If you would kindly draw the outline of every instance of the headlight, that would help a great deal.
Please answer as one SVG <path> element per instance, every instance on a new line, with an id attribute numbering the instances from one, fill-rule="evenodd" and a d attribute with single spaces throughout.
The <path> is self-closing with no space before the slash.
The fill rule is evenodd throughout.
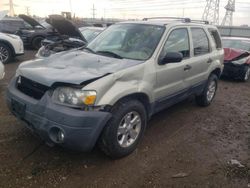
<path id="1" fill-rule="evenodd" d="M 75 88 L 67 87 L 58 87 L 54 92 L 52 97 L 54 101 L 54 102 L 65 105 L 75 107 L 81 107 L 94 105 L 96 98 L 96 91 L 89 91 Z"/>

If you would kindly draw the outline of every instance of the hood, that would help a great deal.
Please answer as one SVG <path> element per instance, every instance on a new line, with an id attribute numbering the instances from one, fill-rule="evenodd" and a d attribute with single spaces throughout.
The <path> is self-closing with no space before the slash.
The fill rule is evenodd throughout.
<path id="1" fill-rule="evenodd" d="M 0 11 L 0 20 L 2 20 L 8 13 L 8 11 L 6 10 L 2 11 Z"/>
<path id="2" fill-rule="evenodd" d="M 58 53 L 48 58 L 44 59 L 38 59 L 26 62 L 21 64 L 16 72 L 20 75 L 49 87 L 56 83 L 80 84 L 87 81 L 104 76 L 108 74 L 116 72 L 123 69 L 143 63 L 143 61 L 123 59 L 119 59 L 98 55 L 85 52 L 81 50 L 74 50 L 76 51 Z"/>
<path id="3" fill-rule="evenodd" d="M 247 51 L 242 50 L 238 49 L 230 48 L 224 48 L 224 61 L 231 61 L 247 57 L 248 56 L 250 56 L 250 53 Z"/>
<path id="4" fill-rule="evenodd" d="M 33 27 L 33 28 L 39 26 L 43 28 L 45 27 L 42 25 L 37 21 L 31 17 L 28 16 L 23 14 L 21 14 L 17 16 L 22 19 Z"/>
<path id="5" fill-rule="evenodd" d="M 70 21 L 64 18 L 63 16 L 59 15 L 49 15 L 49 17 L 50 18 L 46 19 L 46 22 L 53 26 L 61 35 L 66 35 L 73 38 L 77 38 L 82 40 L 86 42 L 86 40 L 81 33 L 77 27 Z"/>

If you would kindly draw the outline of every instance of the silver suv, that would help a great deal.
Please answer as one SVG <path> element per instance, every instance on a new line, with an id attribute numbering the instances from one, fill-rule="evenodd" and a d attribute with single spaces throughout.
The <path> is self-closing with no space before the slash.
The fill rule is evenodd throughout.
<path id="1" fill-rule="evenodd" d="M 53 55 L 47 59 L 36 59 L 21 64 L 17 70 L 16 75 L 9 84 L 7 95 L 7 103 L 14 115 L 26 122 L 27 126 L 43 138 L 47 143 L 60 145 L 69 148 L 84 151 L 89 151 L 97 144 L 105 153 L 114 158 L 122 157 L 131 153 L 137 146 L 143 135 L 148 121 L 153 114 L 182 100 L 191 95 L 195 95 L 197 103 L 202 106 L 208 106 L 212 101 L 215 95 L 217 87 L 217 81 L 222 71 L 223 55 L 220 36 L 216 27 L 188 19 L 156 18 L 158 19 L 146 19 L 142 21 L 118 23 L 109 27 L 84 48 L 60 53 Z"/>

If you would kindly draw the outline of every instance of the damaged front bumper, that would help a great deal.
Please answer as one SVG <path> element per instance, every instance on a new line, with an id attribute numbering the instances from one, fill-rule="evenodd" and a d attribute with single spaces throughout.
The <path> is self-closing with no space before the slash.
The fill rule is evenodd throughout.
<path id="1" fill-rule="evenodd" d="M 75 150 L 84 151 L 90 151 L 94 147 L 97 140 L 100 135 L 102 130 L 111 116 L 111 113 L 107 112 L 95 111 L 84 111 L 77 109 L 70 108 L 55 104 L 51 100 L 51 92 L 47 91 L 41 99 L 37 100 L 24 94 L 16 88 L 16 78 L 13 78 L 8 87 L 7 94 L 7 103 L 10 110 L 14 115 L 26 123 L 27 127 L 39 135 L 42 139 L 51 144 L 57 144 L 64 147 Z"/>
<path id="2" fill-rule="evenodd" d="M 245 69 L 245 65 L 243 64 L 238 65 L 236 64 L 231 63 L 227 62 L 229 63 L 224 63 L 224 68 L 222 74 L 222 76 L 228 77 L 236 79 L 242 79 L 240 78 L 244 77 L 245 71 L 244 73 Z"/>

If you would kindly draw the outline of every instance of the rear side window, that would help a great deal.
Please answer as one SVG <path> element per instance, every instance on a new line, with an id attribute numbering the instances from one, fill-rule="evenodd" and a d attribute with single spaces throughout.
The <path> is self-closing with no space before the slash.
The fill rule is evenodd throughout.
<path id="1" fill-rule="evenodd" d="M 208 38 L 205 32 L 202 28 L 191 28 L 193 44 L 194 50 L 193 48 L 194 52 L 195 57 L 196 56 L 205 54 L 209 53 L 209 43 Z"/>
<path id="2" fill-rule="evenodd" d="M 222 44 L 220 36 L 217 30 L 213 29 L 208 29 L 209 32 L 212 38 L 216 45 L 216 49 L 221 49 L 222 48 Z"/>
<path id="3" fill-rule="evenodd" d="M 165 54 L 169 52 L 179 52 L 183 54 L 183 58 L 187 58 L 190 57 L 190 52 L 189 41 L 188 30 L 184 28 L 180 28 L 172 31 L 171 32 L 165 44 L 161 53 L 160 58 L 164 58 Z"/>

